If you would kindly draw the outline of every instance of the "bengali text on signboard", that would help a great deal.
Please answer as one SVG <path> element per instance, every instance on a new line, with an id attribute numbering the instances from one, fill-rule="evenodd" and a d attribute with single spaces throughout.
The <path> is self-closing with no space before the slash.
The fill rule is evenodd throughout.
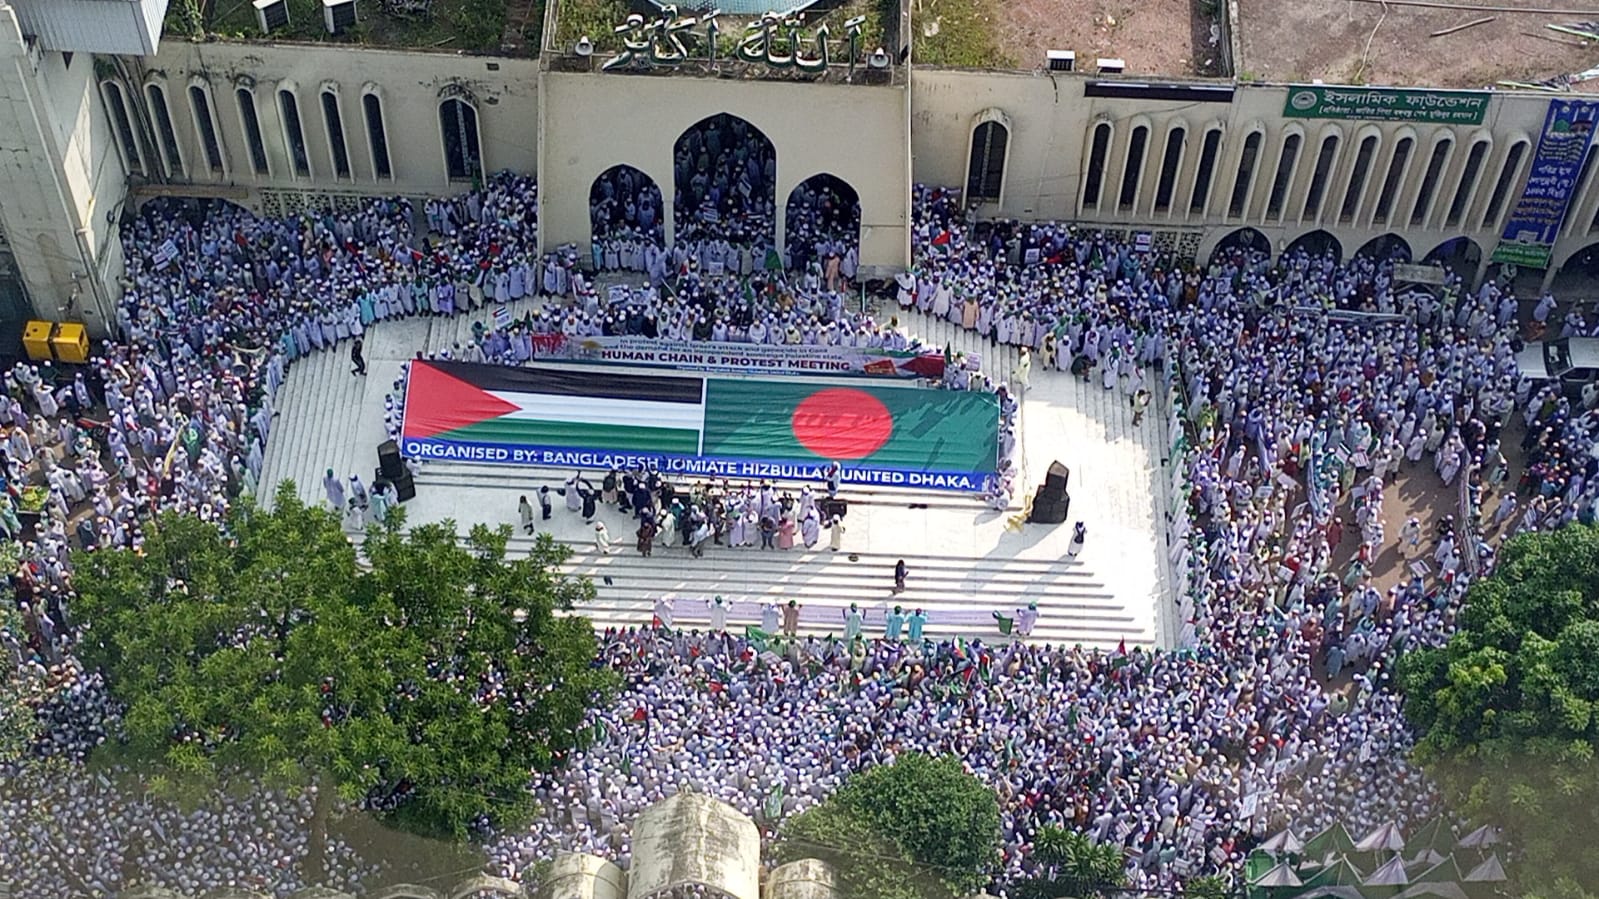
<path id="1" fill-rule="evenodd" d="M 1557 236 L 1573 196 L 1599 111 L 1599 100 L 1551 100 L 1542 132 L 1521 197 L 1511 212 L 1499 244 L 1492 255 L 1492 261 L 1546 269 Z"/>
<path id="2" fill-rule="evenodd" d="M 1483 122 L 1491 94 L 1487 92 L 1324 86 L 1294 86 L 1289 89 L 1283 113 L 1285 117 L 1362 120 L 1401 121 L 1462 125 L 1477 125 Z"/>

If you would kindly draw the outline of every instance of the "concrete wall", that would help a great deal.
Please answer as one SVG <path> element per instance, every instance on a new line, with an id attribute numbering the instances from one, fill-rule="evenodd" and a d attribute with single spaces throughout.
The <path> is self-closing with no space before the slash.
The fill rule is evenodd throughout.
<path id="1" fill-rule="evenodd" d="M 716 889 L 736 899 L 759 899 L 760 836 L 754 822 L 726 804 L 701 794 L 681 793 L 650 806 L 633 824 L 633 858 L 629 876 L 628 899 L 641 899 L 678 885 L 699 884 Z"/>
<path id="2" fill-rule="evenodd" d="M 70 65 L 62 54 L 40 51 L 24 42 L 12 10 L 0 1 L 0 218 L 37 316 L 54 320 L 83 320 L 95 334 L 105 334 L 107 321 L 113 321 L 122 257 L 114 226 L 125 190 L 123 169 L 95 86 L 93 58 L 79 53 Z"/>
<path id="3" fill-rule="evenodd" d="M 790 191 L 813 174 L 830 173 L 849 183 L 859 192 L 862 216 L 860 257 L 863 269 L 897 270 L 908 264 L 909 155 L 904 127 L 906 91 L 894 86 L 816 85 L 685 77 L 630 76 L 617 74 L 545 72 L 540 93 L 543 110 L 540 167 L 540 233 L 546 247 L 575 242 L 586 251 L 590 237 L 588 198 L 593 179 L 615 164 L 629 164 L 654 178 L 662 192 L 668 242 L 672 240 L 673 148 L 680 134 L 703 119 L 724 112 L 742 117 L 766 134 L 777 150 L 777 241 L 783 244 L 785 206 Z"/>
<path id="4" fill-rule="evenodd" d="M 1486 263 L 1526 177 L 1549 98 L 1537 94 L 1495 93 L 1482 126 L 1462 127 L 1284 118 L 1285 86 L 1239 83 L 1231 103 L 1087 98 L 1085 75 L 916 69 L 907 88 L 540 71 L 538 61 L 303 44 L 166 41 L 152 59 L 127 62 L 129 112 L 142 127 L 142 166 L 151 180 L 173 180 L 172 192 L 213 192 L 271 212 L 331 195 L 456 193 L 469 185 L 447 178 L 439 118 L 440 100 L 456 95 L 474 104 L 485 170 L 534 171 L 541 181 L 541 236 L 546 246 L 589 243 L 588 192 L 594 178 L 612 164 L 631 163 L 657 180 L 671 223 L 673 145 L 685 129 L 718 112 L 741 116 L 772 139 L 779 157 L 775 203 L 781 242 L 787 195 L 803 179 L 826 171 L 845 180 L 861 194 L 863 271 L 878 275 L 909 263 L 909 183 L 964 184 L 974 125 L 983 120 L 1003 121 L 1009 137 L 1001 197 L 981 214 L 1154 232 L 1156 243 L 1205 259 L 1228 235 L 1252 227 L 1279 253 L 1304 236 L 1324 229 L 1348 256 L 1377 234 L 1392 233 L 1405 240 L 1418 260 L 1451 238 L 1470 238 Z M 93 59 L 79 53 L 75 62 L 25 46 L 4 0 L 0 2 L 0 219 L 38 315 L 85 320 L 104 334 L 123 263 L 113 229 L 126 182 Z M 1599 239 L 1598 165 L 1586 174 L 1553 257 L 1556 266 Z M 296 176 L 286 144 L 277 93 L 281 87 L 296 93 L 312 174 Z M 191 84 L 207 89 L 224 160 L 220 173 L 208 166 L 188 94 Z M 380 98 L 393 177 L 380 179 L 373 164 L 361 97 L 369 91 Z M 241 85 L 253 87 L 269 172 L 255 172 L 234 91 Z M 351 176 L 336 176 L 320 97 L 330 87 L 338 97 Z M 145 87 L 163 87 L 180 158 L 169 172 Z M 1093 136 L 1098 126 L 1110 129 L 1097 203 L 1083 196 Z M 1332 134 L 1340 139 L 1334 164 L 1322 180 L 1320 209 L 1306 213 L 1320 143 Z M 1458 216 L 1449 214 L 1472 146 L 1482 141 L 1487 153 Z M 1191 204 L 1207 132 L 1219 138 L 1205 203 Z M 1129 203 L 1120 202 L 1130 140 L 1136 129 L 1148 129 L 1143 164 L 1133 168 Z M 1386 215 L 1377 208 L 1396 149 L 1408 139 L 1410 149 Z M 1434 147 L 1450 147 L 1420 217 L 1413 217 Z M 1297 138 L 1300 146 L 1278 203 L 1271 201 L 1284 145 Z M 1232 203 L 1240 163 L 1251 134 L 1259 135 L 1253 171 Z M 1370 135 L 1377 141 L 1362 177 L 1357 174 L 1360 142 Z M 1179 133 L 1177 164 L 1165 176 L 1166 143 Z M 1342 202 L 1352 181 L 1364 183 L 1347 217 Z M 1504 165 L 1517 143 L 1525 147 L 1513 172 Z M 1504 181 L 1503 202 L 1493 211 L 1489 199 Z M 1157 202 L 1165 180 L 1170 182 L 1170 203 Z"/>
<path id="5" fill-rule="evenodd" d="M 438 106 L 448 96 L 466 97 L 477 110 L 484 171 L 536 172 L 538 161 L 536 133 L 539 110 L 536 61 L 303 44 L 198 43 L 166 39 L 155 57 L 145 61 L 145 81 L 164 85 L 185 166 L 173 181 L 243 187 L 250 191 L 319 189 L 349 193 L 427 195 L 455 193 L 471 186 L 447 177 Z M 210 171 L 189 104 L 188 86 L 192 83 L 208 84 L 226 158 L 222 175 Z M 296 92 L 312 177 L 297 177 L 284 140 L 277 91 L 285 86 Z M 392 171 L 391 179 L 379 179 L 373 164 L 361 97 L 369 90 L 380 96 Z M 333 87 L 338 97 L 351 167 L 351 178 L 336 178 L 320 96 L 325 86 Z M 253 87 L 270 173 L 260 176 L 254 169 L 235 92 L 240 85 Z"/>
<path id="6" fill-rule="evenodd" d="M 1525 182 L 1549 101 L 1541 95 L 1495 93 L 1480 127 L 1284 118 L 1287 86 L 1239 83 L 1231 103 L 1090 98 L 1083 92 L 1089 76 L 918 69 L 912 75 L 912 142 L 914 179 L 927 184 L 964 186 L 973 128 L 985 118 L 1004 117 L 1010 140 L 1001 202 L 982 209 L 986 216 L 1099 223 L 1119 229 L 1165 232 L 1203 260 L 1229 234 L 1248 226 L 1263 233 L 1278 253 L 1306 234 L 1323 229 L 1339 241 L 1347 257 L 1373 238 L 1389 232 L 1406 240 L 1418 260 L 1447 240 L 1467 236 L 1481 247 L 1484 268 Z M 1599 239 L 1599 172 L 1590 172 L 1580 188 L 1554 256 L 1556 263 Z M 1462 214 L 1452 221 L 1449 212 L 1473 143 L 1485 140 L 1487 150 Z M 1336 160 L 1325 180 L 1318 210 L 1305 214 L 1321 143 L 1330 134 L 1339 138 Z M 1102 166 L 1099 200 L 1091 204 L 1085 194 L 1094 130 L 1107 124 L 1111 136 Z M 1197 210 L 1191 204 L 1207 130 L 1221 133 L 1206 200 Z M 1119 202 L 1132 135 L 1139 127 L 1148 128 L 1142 166 L 1134 167 L 1132 203 Z M 1169 205 L 1156 206 L 1168 139 L 1180 127 L 1182 132 Z M 1343 200 L 1356 175 L 1359 147 L 1369 134 L 1377 138 L 1352 215 L 1343 215 Z M 1419 220 L 1412 217 L 1435 147 L 1441 140 L 1451 144 Z M 1395 150 L 1408 138 L 1411 142 L 1386 216 L 1378 208 Z M 1300 145 L 1279 204 L 1270 202 L 1285 143 L 1296 134 Z M 1260 135 L 1252 176 L 1245 180 L 1240 207 L 1232 203 L 1247 139 L 1257 131 Z M 1516 143 L 1526 142 L 1514 172 L 1504 167 Z M 1497 211 L 1489 206 L 1499 181 L 1510 181 Z"/>

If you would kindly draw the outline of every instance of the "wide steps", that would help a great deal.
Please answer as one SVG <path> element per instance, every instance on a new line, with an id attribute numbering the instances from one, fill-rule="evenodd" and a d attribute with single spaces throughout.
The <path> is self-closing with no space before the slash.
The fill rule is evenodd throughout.
<path id="1" fill-rule="evenodd" d="M 371 465 L 356 458 L 358 449 L 350 438 L 351 424 L 362 414 L 366 380 L 349 374 L 349 341 L 337 347 L 295 360 L 275 407 L 277 414 L 265 456 L 261 481 L 264 504 L 269 506 L 277 483 L 292 478 L 302 501 L 313 504 L 323 498 L 322 480 L 326 469 L 331 468 L 343 479 L 354 472 L 369 482 Z"/>
<path id="2" fill-rule="evenodd" d="M 1158 623 L 1148 604 L 1162 605 L 1160 550 L 1147 559 L 1127 542 L 1160 507 L 1168 476 L 1160 464 L 1165 420 L 1158 403 L 1135 429 L 1125 391 L 1042 370 L 1036 362 L 1032 377 L 1037 400 L 1025 397 L 1022 456 L 1026 472 L 1011 512 L 993 512 L 975 497 L 866 485 L 846 485 L 840 494 L 851 506 L 843 551 L 828 552 L 826 531 L 817 550 L 710 547 L 699 560 L 680 547 L 660 547 L 647 560 L 638 555 L 626 514 L 602 512 L 613 538 L 611 555 L 596 553 L 590 530 L 557 499 L 556 520 L 539 524 L 574 550 L 563 571 L 593 579 L 597 598 L 578 610 L 601 628 L 648 625 L 658 597 L 674 598 L 676 626 L 705 629 L 712 620 L 705 602 L 718 594 L 730 601 L 729 629 L 758 624 L 764 603 L 800 603 L 800 634 L 841 635 L 845 610 L 855 602 L 867 616 L 866 634 L 882 634 L 883 616 L 894 605 L 927 611 L 926 636 L 1000 639 L 993 613 L 1009 615 L 1037 600 L 1039 616 L 1030 641 L 1106 647 L 1156 644 Z M 450 318 L 418 318 L 380 323 L 368 332 L 365 351 L 373 374 L 364 380 L 349 375 L 349 343 L 296 361 L 274 404 L 278 413 L 264 463 L 263 490 L 285 477 L 295 479 L 302 500 L 323 503 L 322 472 L 357 473 L 369 482 L 381 433 L 382 397 L 402 364 L 420 348 L 438 351 L 469 340 L 473 321 L 492 322 L 493 304 Z M 474 523 L 514 523 L 516 495 L 563 485 L 571 469 L 474 465 L 437 461 L 420 466 L 417 503 L 407 503 L 412 524 L 452 517 L 463 531 Z M 1029 526 L 1017 532 L 1003 526 L 1055 457 L 1073 466 L 1073 519 L 1089 519 L 1089 546 L 1080 559 L 1066 552 L 1070 527 Z M 996 381 L 1008 379 L 1018 354 L 945 321 L 885 307 L 878 319 L 896 315 L 906 332 L 962 352 L 979 354 Z M 893 564 L 902 557 L 912 570 L 905 593 L 891 594 Z M 805 485 L 820 497 L 821 483 L 778 480 L 777 487 L 797 496 Z M 528 550 L 529 539 L 519 534 L 510 545 L 513 557 Z M 514 316 L 542 300 L 526 299 L 512 306 Z M 601 473 L 585 473 L 597 485 Z"/>
<path id="3" fill-rule="evenodd" d="M 855 603 L 866 617 L 867 632 L 882 628 L 885 614 L 895 606 L 926 611 L 928 637 L 1000 638 L 994 612 L 1010 617 L 1030 602 L 1039 602 L 1039 616 L 1031 640 L 1111 647 L 1124 639 L 1133 644 L 1151 644 L 1153 635 L 1141 630 L 1122 602 L 1086 567 L 1071 559 L 1049 562 L 955 559 L 932 556 L 903 556 L 911 572 L 904 592 L 895 595 L 891 589 L 895 556 L 839 553 L 826 550 L 709 547 L 703 558 L 693 559 L 685 548 L 656 546 L 650 559 L 640 556 L 631 539 L 614 541 L 610 555 L 598 553 L 591 544 L 578 547 L 563 569 L 568 575 L 588 577 L 595 585 L 596 599 L 576 609 L 601 627 L 649 624 L 657 597 L 675 601 L 675 627 L 707 628 L 712 620 L 708 602 L 720 595 L 729 604 L 728 627 L 735 630 L 759 623 L 763 604 L 800 603 L 800 634 L 841 634 L 845 611 Z"/>

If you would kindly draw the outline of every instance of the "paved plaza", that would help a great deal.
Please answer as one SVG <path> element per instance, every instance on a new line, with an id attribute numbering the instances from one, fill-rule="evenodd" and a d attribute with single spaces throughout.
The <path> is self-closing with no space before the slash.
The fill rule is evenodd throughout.
<path id="1" fill-rule="evenodd" d="M 1035 366 L 1023 396 L 1020 488 L 1010 511 L 992 511 L 974 496 L 848 486 L 840 494 L 850 502 L 842 551 L 829 552 L 825 536 L 815 549 L 767 550 L 713 546 L 698 560 L 678 546 L 642 558 L 634 548 L 632 519 L 611 507 L 600 511 L 614 544 L 609 555 L 596 552 L 592 528 L 557 498 L 552 519 L 539 527 L 574 550 L 567 570 L 593 578 L 597 598 L 579 611 L 601 627 L 647 624 L 658 597 L 672 598 L 677 627 L 709 627 L 708 601 L 719 594 L 730 604 L 729 627 L 757 624 L 762 604 L 792 599 L 801 604 L 801 633 L 839 633 L 851 602 L 865 611 L 868 633 L 881 633 L 885 614 L 895 605 L 926 610 L 928 637 L 1002 637 L 994 613 L 1009 616 L 1034 601 L 1040 614 L 1031 641 L 1102 647 L 1172 645 L 1165 539 L 1167 421 L 1155 408 L 1135 428 L 1126 394 Z M 306 502 L 324 501 L 320 482 L 327 468 L 371 482 L 378 444 L 384 440 L 383 403 L 405 361 L 421 348 L 430 353 L 466 343 L 474 321 L 490 322 L 491 307 L 450 319 L 413 319 L 378 323 L 367 334 L 368 377 L 352 377 L 345 354 L 318 354 L 295 363 L 280 398 L 261 483 L 293 479 Z M 476 523 L 516 525 L 518 496 L 561 486 L 571 470 L 428 462 L 416 478 L 418 496 L 405 506 L 409 524 L 453 519 L 463 534 Z M 926 342 L 982 356 L 985 370 L 1002 381 L 1015 366 L 1015 349 L 995 346 L 949 323 L 913 312 L 900 315 L 899 326 Z M 1070 467 L 1072 504 L 1068 524 L 1014 526 L 1011 521 L 1054 459 Z M 891 594 L 893 566 L 902 558 L 911 570 L 906 592 Z M 1088 538 L 1078 554 L 1068 553 L 1074 521 L 1084 521 Z M 531 544 L 520 532 L 512 541 L 513 551 Z M 538 300 L 512 304 L 517 316 Z M 782 484 L 797 493 L 801 483 Z"/>

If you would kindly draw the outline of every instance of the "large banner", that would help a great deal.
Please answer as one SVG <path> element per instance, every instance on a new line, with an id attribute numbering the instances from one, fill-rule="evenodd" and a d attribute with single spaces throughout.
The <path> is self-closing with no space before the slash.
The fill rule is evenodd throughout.
<path id="1" fill-rule="evenodd" d="M 405 457 L 494 464 L 625 470 L 651 465 L 668 474 L 745 478 L 820 479 L 830 461 L 842 463 L 845 482 L 967 492 L 979 492 L 998 465 L 998 405 L 992 394 L 907 387 L 825 385 L 790 381 L 630 374 L 433 361 L 411 362 L 400 445 Z"/>
<path id="2" fill-rule="evenodd" d="M 1584 157 L 1591 139 L 1595 120 L 1599 115 L 1599 100 L 1551 100 L 1526 186 L 1506 225 L 1501 241 L 1491 256 L 1491 261 L 1547 269 L 1553 246 L 1576 188 Z"/>
<path id="3" fill-rule="evenodd" d="M 558 334 L 545 336 L 536 346 L 539 356 L 577 362 L 612 363 L 734 374 L 843 375 L 939 379 L 946 365 L 941 351 L 898 351 L 878 348 L 818 345 L 758 344 L 733 342 L 681 341 L 631 336 L 609 336 L 565 338 Z"/>

